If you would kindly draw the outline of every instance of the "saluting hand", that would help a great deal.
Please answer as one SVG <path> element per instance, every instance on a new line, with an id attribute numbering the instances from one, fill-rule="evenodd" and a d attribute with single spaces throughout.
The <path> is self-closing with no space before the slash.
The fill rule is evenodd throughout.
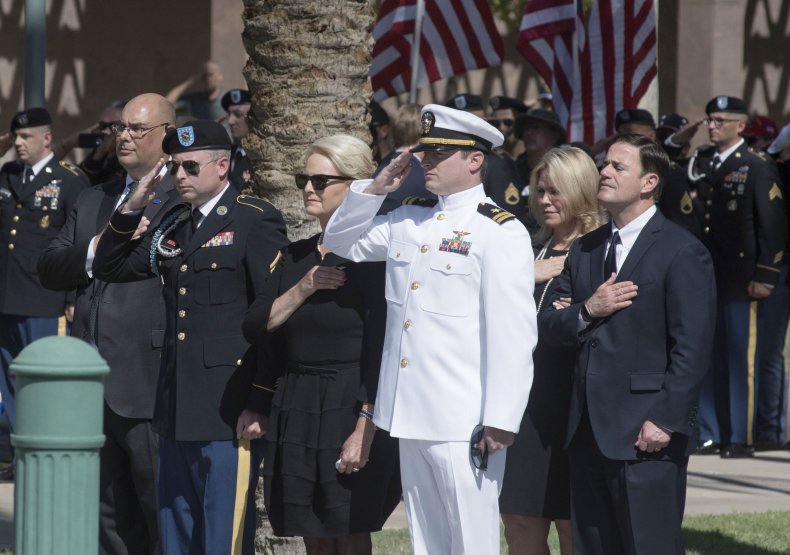
<path id="1" fill-rule="evenodd" d="M 404 181 L 411 170 L 411 166 L 410 162 L 412 154 L 406 150 L 394 159 L 376 176 L 371 184 L 365 189 L 365 193 L 377 195 L 387 194 L 398 189 Z"/>
<path id="2" fill-rule="evenodd" d="M 631 305 L 633 300 L 637 295 L 638 286 L 631 281 L 627 281 L 615 283 L 616 278 L 616 274 L 612 273 L 610 277 L 605 282 L 600 285 L 596 291 L 585 304 L 591 317 L 596 318 L 603 318 Z"/>
<path id="3" fill-rule="evenodd" d="M 155 196 L 157 187 L 162 179 L 160 173 L 167 161 L 163 158 L 160 159 L 151 171 L 140 179 L 137 187 L 121 208 L 122 213 L 126 213 L 138 211 L 144 209 Z"/>

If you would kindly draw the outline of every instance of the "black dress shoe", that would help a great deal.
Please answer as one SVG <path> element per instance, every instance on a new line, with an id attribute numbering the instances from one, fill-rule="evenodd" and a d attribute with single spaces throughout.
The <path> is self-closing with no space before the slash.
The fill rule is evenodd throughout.
<path id="1" fill-rule="evenodd" d="M 702 442 L 702 441 L 699 442 L 695 451 L 695 454 L 700 455 L 704 455 L 715 454 L 719 453 L 720 445 L 710 440 Z"/>
<path id="2" fill-rule="evenodd" d="M 14 465 L 10 464 L 3 468 L 0 472 L 0 482 L 14 482 L 15 475 L 14 470 Z"/>
<path id="3" fill-rule="evenodd" d="M 743 444 L 732 443 L 722 450 L 720 454 L 721 458 L 748 458 L 754 456 L 754 447 Z"/>

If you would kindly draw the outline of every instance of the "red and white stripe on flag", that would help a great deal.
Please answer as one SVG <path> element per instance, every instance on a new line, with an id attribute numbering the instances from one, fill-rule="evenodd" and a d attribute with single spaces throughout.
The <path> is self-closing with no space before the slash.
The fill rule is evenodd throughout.
<path id="1" fill-rule="evenodd" d="M 574 34 L 578 27 L 580 41 L 584 41 L 584 30 L 579 15 L 577 0 L 528 0 L 521 23 L 516 48 L 530 63 L 551 88 L 554 108 L 564 126 L 568 126 L 574 93 L 575 76 L 574 71 Z"/>
<path id="2" fill-rule="evenodd" d="M 580 78 L 581 92 L 578 105 L 574 102 L 571 119 L 570 137 L 574 140 L 582 140 L 589 145 L 614 133 L 614 119 L 618 110 L 636 107 L 657 73 L 656 62 L 656 24 L 653 0 L 599 0 L 593 5 L 587 25 L 587 43 L 580 51 Z"/>
<path id="3" fill-rule="evenodd" d="M 486 0 L 425 0 L 425 7 L 420 44 L 420 66 L 417 78 L 417 87 L 423 87 L 432 82 L 471 70 L 500 65 L 504 52 L 503 43 Z M 417 0 L 384 0 L 380 7 L 379 17 L 373 31 L 375 43 L 370 73 L 375 99 L 379 101 L 409 90 L 411 85 L 411 51 L 415 30 Z"/>

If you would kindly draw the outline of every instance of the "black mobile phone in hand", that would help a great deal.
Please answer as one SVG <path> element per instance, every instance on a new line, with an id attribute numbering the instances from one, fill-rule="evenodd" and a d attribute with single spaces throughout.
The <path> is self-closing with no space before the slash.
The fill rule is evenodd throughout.
<path id="1" fill-rule="evenodd" d="M 102 144 L 102 143 L 107 136 L 101 133 L 81 133 L 78 137 L 78 146 L 81 148 L 95 148 Z"/>

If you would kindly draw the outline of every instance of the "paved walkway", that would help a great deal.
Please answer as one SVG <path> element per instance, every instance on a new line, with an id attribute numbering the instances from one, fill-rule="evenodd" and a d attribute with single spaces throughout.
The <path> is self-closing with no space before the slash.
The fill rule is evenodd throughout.
<path id="1" fill-rule="evenodd" d="M 738 512 L 757 512 L 773 510 L 790 510 L 790 451 L 759 452 L 753 459 L 725 460 L 713 455 L 691 457 L 689 468 L 686 514 L 690 515 Z M 0 548 L 13 547 L 13 504 L 14 484 L 0 484 Z M 406 522 L 401 505 L 388 521 L 385 528 L 406 528 Z"/>

